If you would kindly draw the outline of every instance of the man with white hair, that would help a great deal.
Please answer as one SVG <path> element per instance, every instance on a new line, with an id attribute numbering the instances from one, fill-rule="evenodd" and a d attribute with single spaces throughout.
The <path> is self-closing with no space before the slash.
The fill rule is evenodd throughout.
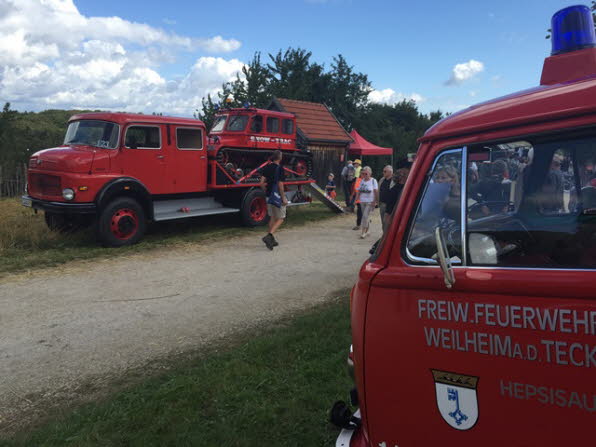
<path id="1" fill-rule="evenodd" d="M 379 208 L 380 214 L 383 230 L 384 233 L 386 229 L 385 217 L 387 202 L 390 189 L 396 184 L 393 180 L 393 167 L 390 165 L 388 165 L 383 168 L 383 177 L 378 181 L 379 189 Z"/>

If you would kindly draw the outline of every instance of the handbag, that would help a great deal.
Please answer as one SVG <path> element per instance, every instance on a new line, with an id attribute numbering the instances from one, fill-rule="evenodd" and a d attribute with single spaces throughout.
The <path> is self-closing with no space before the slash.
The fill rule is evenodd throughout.
<path id="1" fill-rule="evenodd" d="M 281 209 L 282 205 L 282 201 L 281 196 L 279 192 L 279 170 L 282 167 L 278 165 L 275 174 L 274 182 L 271 188 L 271 192 L 267 199 L 267 203 L 275 206 Z"/>

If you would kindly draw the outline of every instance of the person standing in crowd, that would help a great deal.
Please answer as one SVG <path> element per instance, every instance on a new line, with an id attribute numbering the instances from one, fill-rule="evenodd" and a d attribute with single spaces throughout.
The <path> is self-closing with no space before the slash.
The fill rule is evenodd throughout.
<path id="1" fill-rule="evenodd" d="M 352 193 L 354 186 L 356 180 L 355 169 L 351 160 L 348 160 L 346 166 L 342 169 L 341 176 L 343 190 L 345 197 L 346 208 L 350 209 L 352 212 L 354 209 L 354 204 L 352 200 Z"/>
<path id="2" fill-rule="evenodd" d="M 409 168 L 400 168 L 397 169 L 393 178 L 393 185 L 389 191 L 387 195 L 384 226 L 388 228 L 392 218 L 394 211 L 399 200 L 405 184 L 409 174 Z"/>
<path id="3" fill-rule="evenodd" d="M 356 224 L 353 228 L 353 230 L 359 230 L 360 228 L 362 217 L 362 210 L 361 206 L 360 201 L 356 199 L 357 191 L 360 186 L 362 179 L 363 178 L 359 177 L 354 181 L 354 187 L 351 193 L 351 202 L 355 205 L 356 211 Z"/>
<path id="4" fill-rule="evenodd" d="M 357 190 L 356 200 L 359 201 L 362 208 L 361 235 L 362 240 L 369 235 L 369 228 L 372 212 L 376 206 L 379 200 L 379 189 L 377 180 L 372 177 L 372 169 L 367 166 L 362 169 L 362 179 L 359 187 Z"/>
<path id="5" fill-rule="evenodd" d="M 270 163 L 261 170 L 260 186 L 266 192 L 268 214 L 270 217 L 268 234 L 262 238 L 263 241 L 269 250 L 273 250 L 274 247 L 279 245 L 274 237 L 274 233 L 278 230 L 286 217 L 286 209 L 287 201 L 284 190 L 284 182 L 285 178 L 283 166 L 281 166 L 282 152 L 277 149 L 271 156 Z M 277 194 L 281 197 L 280 207 L 269 202 L 274 200 L 271 198 Z"/>
<path id="6" fill-rule="evenodd" d="M 388 165 L 383 168 L 383 177 L 378 181 L 379 187 L 379 208 L 383 232 L 385 232 L 386 227 L 385 223 L 386 201 L 387 203 L 388 195 L 390 190 L 395 184 L 393 178 L 393 167 L 390 165 Z"/>
<path id="7" fill-rule="evenodd" d="M 353 164 L 354 164 L 355 172 L 355 178 L 360 178 L 361 176 L 361 172 L 362 168 L 361 165 L 362 163 L 360 159 L 356 159 Z"/>

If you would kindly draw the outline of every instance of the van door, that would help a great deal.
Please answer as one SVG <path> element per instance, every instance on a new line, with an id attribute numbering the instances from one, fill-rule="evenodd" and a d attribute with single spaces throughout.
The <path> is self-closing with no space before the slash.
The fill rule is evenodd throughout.
<path id="1" fill-rule="evenodd" d="M 207 187 L 207 156 L 204 141 L 204 129 L 200 127 L 196 127 L 184 125 L 169 125 L 174 129 L 173 134 L 173 162 L 171 168 L 176 186 L 175 187 L 177 193 L 199 192 L 206 191 Z"/>
<path id="2" fill-rule="evenodd" d="M 596 307 L 594 303 L 596 278 L 596 208 L 593 175 L 586 172 L 596 156 L 596 136 L 569 134 L 444 150 L 426 163 L 424 184 L 407 224 L 396 236 L 389 266 L 375 277 L 368 299 L 364 349 L 366 413 L 373 445 L 385 445 L 534 446 L 578 445 L 591 437 L 591 428 L 596 408 L 596 384 L 593 379 L 596 366 Z M 438 265 L 437 241 L 446 247 L 446 259 L 451 259 L 454 284 Z"/>
<path id="3" fill-rule="evenodd" d="M 167 178 L 167 172 L 166 167 L 169 160 L 168 152 L 162 137 L 163 126 L 159 124 L 139 124 L 129 124 L 125 130 L 124 143 L 115 161 L 116 168 L 124 175 L 135 178 L 145 185 L 151 194 L 167 194 L 173 192 L 173 182 Z"/>

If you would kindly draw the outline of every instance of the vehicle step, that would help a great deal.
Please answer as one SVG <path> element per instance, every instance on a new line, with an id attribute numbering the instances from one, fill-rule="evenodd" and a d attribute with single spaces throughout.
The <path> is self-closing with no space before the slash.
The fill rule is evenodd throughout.
<path id="1" fill-rule="evenodd" d="M 191 217 L 239 212 L 239 208 L 234 208 L 226 207 L 212 197 L 204 197 L 206 198 L 185 199 L 167 200 L 154 202 L 154 221 L 160 221 L 178 219 Z"/>

